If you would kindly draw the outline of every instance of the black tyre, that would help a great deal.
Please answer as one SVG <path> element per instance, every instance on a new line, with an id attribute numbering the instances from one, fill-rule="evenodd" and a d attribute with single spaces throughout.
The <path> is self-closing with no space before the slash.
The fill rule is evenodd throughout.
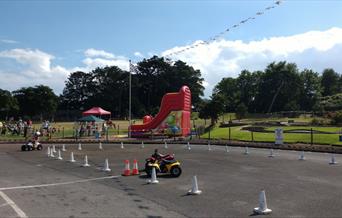
<path id="1" fill-rule="evenodd" d="M 179 177 L 181 175 L 182 171 L 180 167 L 178 166 L 173 166 L 170 171 L 171 175 L 174 177 Z"/>
<path id="2" fill-rule="evenodd" d="M 22 145 L 21 148 L 22 151 L 26 151 L 27 150 L 27 146 L 26 145 Z"/>
<path id="3" fill-rule="evenodd" d="M 38 150 L 42 150 L 42 148 L 43 148 L 41 144 L 39 144 L 36 149 Z"/>
<path id="4" fill-rule="evenodd" d="M 152 167 L 147 164 L 149 163 L 146 163 L 145 166 L 145 171 L 148 177 L 149 176 L 150 178 L 152 171 Z"/>

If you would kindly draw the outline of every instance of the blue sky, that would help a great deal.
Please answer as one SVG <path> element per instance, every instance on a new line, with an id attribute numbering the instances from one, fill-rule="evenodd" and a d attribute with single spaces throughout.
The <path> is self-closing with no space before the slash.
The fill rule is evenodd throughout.
<path id="1" fill-rule="evenodd" d="M 168 1 L 158 0 L 144 1 L 68 1 L 64 0 L 46 1 L 2 1 L 0 6 L 0 88 L 12 91 L 21 87 L 42 84 L 51 86 L 57 94 L 61 93 L 68 74 L 76 70 L 88 71 L 97 66 L 116 65 L 125 68 L 129 59 L 137 61 L 155 54 L 160 55 L 211 37 L 240 21 L 253 15 L 258 11 L 273 4 L 273 0 L 226 1 L 182 0 Z M 300 69 L 311 68 L 319 72 L 326 67 L 332 67 L 342 73 L 342 67 L 334 54 L 339 54 L 342 49 L 342 22 L 342 1 L 306 1 L 286 0 L 278 7 L 226 34 L 215 43 L 175 56 L 174 59 L 180 59 L 201 70 L 206 82 L 206 96 L 210 95 L 213 87 L 224 76 L 236 76 L 243 69 L 255 70 L 262 69 L 272 61 L 285 60 L 298 63 Z"/>

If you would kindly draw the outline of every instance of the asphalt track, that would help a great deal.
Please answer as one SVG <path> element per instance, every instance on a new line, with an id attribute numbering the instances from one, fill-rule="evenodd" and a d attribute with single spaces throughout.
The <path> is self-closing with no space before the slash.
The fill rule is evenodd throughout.
<path id="1" fill-rule="evenodd" d="M 77 144 L 66 144 L 67 151 L 62 152 L 63 160 L 58 160 L 46 157 L 46 144 L 43 151 L 20 152 L 18 144 L 7 145 L 1 144 L 0 149 L 0 217 L 151 217 L 246 217 L 253 216 L 253 208 L 258 206 L 258 195 L 263 188 L 266 192 L 268 207 L 274 211 L 266 217 L 342 217 L 342 168 L 341 164 L 329 165 L 331 154 L 305 152 L 305 161 L 298 160 L 299 152 L 290 151 L 274 150 L 274 158 L 268 157 L 271 151 L 267 149 L 249 149 L 249 155 L 244 155 L 245 147 L 229 147 L 229 152 L 225 152 L 225 147 L 211 146 L 210 152 L 207 145 L 193 145 L 189 151 L 185 145 L 169 145 L 167 150 L 163 144 L 157 145 L 145 145 L 144 149 L 137 145 L 124 145 L 124 150 L 117 144 L 103 144 L 103 150 L 98 150 L 98 144 L 82 144 L 82 151 L 77 150 Z M 123 177 L 124 160 L 129 159 L 132 167 L 133 160 L 138 159 L 139 168 L 143 168 L 145 158 L 152 154 L 155 148 L 159 148 L 161 153 L 174 153 L 177 159 L 181 161 L 183 173 L 179 178 L 171 178 L 167 175 L 158 175 L 159 184 L 153 185 L 146 183 L 147 178 L 143 172 L 140 176 Z M 190 196 L 186 193 L 191 187 L 191 179 L 197 174 L 199 188 L 203 193 L 197 196 Z M 101 171 L 105 158 L 108 158 L 112 171 L 108 173 Z M 84 155 L 88 155 L 89 162 L 91 166 L 87 168 L 82 167 Z M 75 155 L 76 163 L 68 162 L 72 150 Z M 335 159 L 342 162 L 342 156 L 337 154 Z"/>

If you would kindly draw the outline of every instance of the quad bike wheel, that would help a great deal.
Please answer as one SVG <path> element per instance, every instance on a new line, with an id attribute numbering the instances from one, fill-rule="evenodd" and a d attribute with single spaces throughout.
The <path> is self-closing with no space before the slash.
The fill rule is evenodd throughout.
<path id="1" fill-rule="evenodd" d="M 170 171 L 171 175 L 174 177 L 179 177 L 181 175 L 182 171 L 180 167 L 178 166 L 173 166 Z"/>
<path id="2" fill-rule="evenodd" d="M 42 150 L 42 148 L 43 148 L 41 144 L 39 144 L 36 149 L 38 150 Z"/>
<path id="3" fill-rule="evenodd" d="M 22 145 L 21 148 L 22 151 L 26 151 L 27 150 L 27 146 L 26 145 Z"/>

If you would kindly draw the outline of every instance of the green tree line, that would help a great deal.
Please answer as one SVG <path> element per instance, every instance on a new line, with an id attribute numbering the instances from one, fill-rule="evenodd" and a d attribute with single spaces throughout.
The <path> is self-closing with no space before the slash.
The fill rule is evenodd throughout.
<path id="1" fill-rule="evenodd" d="M 236 112 L 238 116 L 247 113 L 267 113 L 285 111 L 320 111 L 326 109 L 328 110 L 333 108 L 335 110 L 342 109 L 341 101 L 329 101 L 329 105 L 326 99 L 337 99 L 338 93 L 342 93 L 342 75 L 336 72 L 332 69 L 326 69 L 320 74 L 310 69 L 299 70 L 296 64 L 284 62 L 274 62 L 268 65 L 264 71 L 259 71 L 251 72 L 247 70 L 242 70 L 237 78 L 228 77 L 224 78 L 215 86 L 211 98 L 203 103 L 200 116 L 204 118 L 211 118 L 214 123 L 217 119 L 218 115 L 227 112 Z M 330 108 L 326 107 L 328 104 Z"/>
<path id="2" fill-rule="evenodd" d="M 137 63 L 137 70 L 131 75 L 132 87 L 132 117 L 139 118 L 146 114 L 154 115 L 158 112 L 161 100 L 164 94 L 170 92 L 177 92 L 181 86 L 186 85 L 190 87 L 192 94 L 192 100 L 195 110 L 200 111 L 200 117 L 211 118 L 214 123 L 220 114 L 227 112 L 235 112 L 239 114 L 247 112 L 252 113 L 266 113 L 284 111 L 303 111 L 338 110 L 342 109 L 341 97 L 342 89 L 342 75 L 331 69 L 326 69 L 319 73 L 309 69 L 299 70 L 295 63 L 279 62 L 270 63 L 263 71 L 250 72 L 244 69 L 236 78 L 228 77 L 224 78 L 214 87 L 211 99 L 202 99 L 203 91 L 201 72 L 181 61 L 171 62 L 159 57 L 155 56 Z M 129 72 L 115 66 L 94 69 L 90 72 L 77 71 L 71 73 L 65 82 L 65 86 L 63 92 L 60 96 L 56 96 L 51 88 L 43 85 L 39 85 L 32 87 L 25 87 L 11 92 L 0 89 L 0 120 L 10 116 L 35 117 L 51 119 L 53 115 L 64 118 L 68 114 L 73 114 L 70 118 L 74 119 L 80 116 L 81 112 L 95 106 L 99 106 L 112 112 L 112 117 L 119 118 L 124 118 L 128 116 L 129 86 Z"/>

